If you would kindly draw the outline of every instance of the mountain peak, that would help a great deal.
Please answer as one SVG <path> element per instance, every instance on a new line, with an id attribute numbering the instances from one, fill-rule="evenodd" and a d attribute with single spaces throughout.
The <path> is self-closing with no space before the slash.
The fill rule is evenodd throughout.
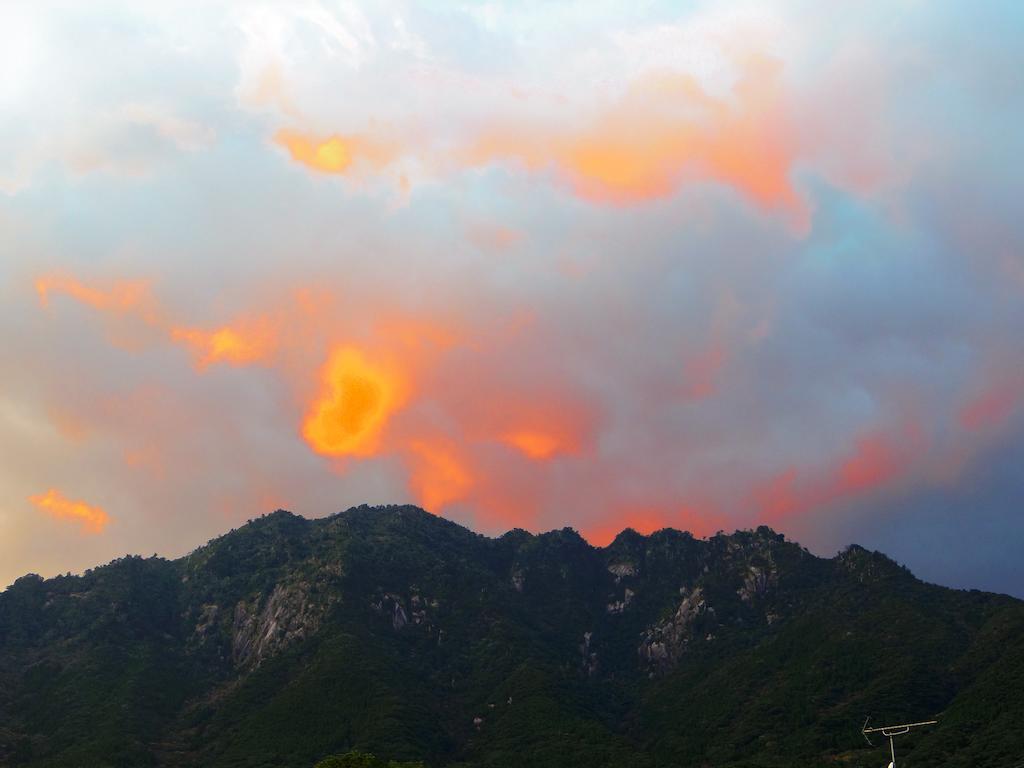
<path id="1" fill-rule="evenodd" d="M 899 564 L 881 552 L 869 550 L 857 544 L 850 544 L 835 557 L 836 561 L 849 572 L 857 575 L 860 580 L 890 578 L 914 580 L 913 574 L 906 567 Z"/>

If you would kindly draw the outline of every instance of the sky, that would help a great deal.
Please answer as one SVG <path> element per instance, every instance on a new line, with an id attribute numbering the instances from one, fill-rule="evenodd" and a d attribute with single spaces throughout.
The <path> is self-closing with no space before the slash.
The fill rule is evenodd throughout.
<path id="1" fill-rule="evenodd" d="M 1024 148 L 1024 11 L 1018 3 L 919 1 L 605 2 L 19 2 L 0 3 L 0 553 L 0 588 L 24 573 L 73 573 L 128 553 L 174 557 L 277 507 L 318 518 L 358 504 L 414 503 L 486 534 L 571 527 L 601 546 L 622 529 L 684 528 L 699 536 L 767 524 L 825 557 L 853 542 L 884 551 L 928 581 L 1024 595 L 1024 229 L 1021 155 Z"/>

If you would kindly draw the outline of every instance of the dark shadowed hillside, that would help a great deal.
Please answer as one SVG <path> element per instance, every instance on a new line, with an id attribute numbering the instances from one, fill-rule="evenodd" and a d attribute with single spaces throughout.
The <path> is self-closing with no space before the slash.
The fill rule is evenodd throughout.
<path id="1" fill-rule="evenodd" d="M 940 716 L 940 726 L 900 742 L 910 766 L 1010 766 L 1024 759 L 1024 603 L 1004 596 L 955 591 L 922 583 L 883 555 L 853 546 L 833 559 L 820 559 L 766 528 L 700 540 L 670 529 L 644 537 L 627 529 L 607 549 L 592 548 L 570 528 L 536 536 L 517 530 L 493 540 L 412 507 L 361 508 L 313 521 L 280 511 L 257 520 L 178 560 L 126 558 L 79 576 L 46 580 L 26 575 L 0 596 L 0 764 L 14 766 L 310 766 L 325 755 L 359 748 L 393 760 L 423 759 L 430 766 L 874 766 L 887 762 L 881 747 L 870 749 L 858 732 L 867 714 L 876 722 Z"/>

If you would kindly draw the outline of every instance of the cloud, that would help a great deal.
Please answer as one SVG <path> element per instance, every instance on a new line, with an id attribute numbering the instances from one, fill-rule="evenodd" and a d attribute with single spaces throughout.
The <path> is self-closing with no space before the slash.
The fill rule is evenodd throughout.
<path id="1" fill-rule="evenodd" d="M 175 325 L 169 318 L 169 313 L 162 307 L 153 294 L 151 281 L 144 279 L 110 279 L 106 285 L 84 282 L 69 274 L 53 274 L 39 277 L 34 282 L 40 305 L 49 309 L 52 294 L 62 294 L 104 314 L 119 319 L 136 319 L 144 326 L 154 329 L 173 343 L 185 346 L 192 351 L 197 369 L 202 371 L 212 364 L 225 363 L 238 366 L 270 361 L 277 351 L 283 318 L 266 313 L 246 315 L 236 319 L 233 323 L 210 330 L 192 326 Z M 298 313 L 290 306 L 292 331 L 301 319 L 302 309 Z M 301 304 L 304 296 L 295 296 L 294 301 Z"/>
<path id="2" fill-rule="evenodd" d="M 790 181 L 797 155 L 779 75 L 780 63 L 765 57 L 751 56 L 728 98 L 713 97 L 692 75 L 668 71 L 648 73 L 627 84 L 624 95 L 583 118 L 558 112 L 528 119 L 513 114 L 501 121 L 485 120 L 462 127 L 461 147 L 448 148 L 445 138 L 415 131 L 416 115 L 407 116 L 400 124 L 406 140 L 388 144 L 355 134 L 318 136 L 287 129 L 278 129 L 273 141 L 287 150 L 291 159 L 318 173 L 349 174 L 360 165 L 380 170 L 402 156 L 410 157 L 416 168 L 437 169 L 433 172 L 457 173 L 463 169 L 511 163 L 532 173 L 551 174 L 562 179 L 569 189 L 586 200 L 619 205 L 636 204 L 673 195 L 684 185 L 713 181 L 733 187 L 758 206 L 785 214 L 794 223 L 805 228 L 809 211 Z M 502 246 L 509 242 L 507 230 L 498 229 L 488 236 Z"/>
<path id="3" fill-rule="evenodd" d="M 727 519 L 708 507 L 699 508 L 685 505 L 674 508 L 665 506 L 647 505 L 626 505 L 616 509 L 606 521 L 590 525 L 583 530 L 583 535 L 594 546 L 608 546 L 622 530 L 628 528 L 645 535 L 667 528 L 687 531 L 698 537 L 708 537 L 729 524 Z"/>
<path id="4" fill-rule="evenodd" d="M 958 414 L 959 423 L 964 428 L 972 431 L 987 430 L 1004 426 L 1009 421 L 1024 399 L 1024 374 L 1015 376 L 1001 376 L 996 380 L 988 384 L 985 390 L 972 396 L 961 408 Z"/>
<path id="5" fill-rule="evenodd" d="M 185 119 L 167 108 L 156 104 L 128 102 L 107 113 L 97 114 L 82 123 L 74 134 L 64 137 L 58 150 L 62 161 L 69 169 L 78 174 L 106 171 L 132 177 L 144 176 L 169 163 L 176 154 L 197 152 L 208 148 L 215 141 L 216 135 L 213 129 L 198 122 Z"/>
<path id="6" fill-rule="evenodd" d="M 277 331 L 270 319 L 263 316 L 253 318 L 244 318 L 233 326 L 225 326 L 213 330 L 185 327 L 171 327 L 169 336 L 173 341 L 185 344 L 193 350 L 197 367 L 201 370 L 212 364 L 223 362 L 235 365 L 244 365 L 268 360 L 276 350 L 278 345 Z"/>
<path id="7" fill-rule="evenodd" d="M 557 453 L 561 446 L 561 441 L 555 436 L 548 432 L 527 430 L 512 431 L 502 435 L 502 440 L 517 449 L 530 458 L 540 460 L 549 458 Z"/>
<path id="8" fill-rule="evenodd" d="M 1000 13 L 909 7 L 896 21 L 880 2 L 829 8 L 787 3 L 598 5 L 588 2 L 451 6 L 287 4 L 212 5 L 188 2 L 164 6 L 111 2 L 100 12 L 27 10 L 0 32 L 0 55 L 25 81 L 0 85 L 0 101 L 16 118 L 0 126 L 0 182 L 16 195 L 0 214 L 0 376 L 0 506 L 9 511 L 0 554 L 8 572 L 88 566 L 130 550 L 179 554 L 272 505 L 320 516 L 352 504 L 414 500 L 487 533 L 574 526 L 601 544 L 622 528 L 687 527 L 699 534 L 768 522 L 828 554 L 878 513 L 922 520 L 925 497 L 992 500 L 982 459 L 1021 434 L 1021 341 L 1019 180 L 1004 159 L 1021 155 L 1020 104 L 1008 96 L 1021 53 Z M 40 488 L 75 488 L 88 499 L 118 489 L 118 525 L 61 549 L 26 499 Z M 965 528 L 977 509 L 959 510 Z"/>
<path id="9" fill-rule="evenodd" d="M 868 432 L 857 437 L 851 449 L 833 465 L 807 470 L 792 466 L 784 470 L 754 492 L 758 518 L 774 525 L 783 524 L 787 517 L 806 514 L 823 509 L 845 499 L 866 496 L 884 489 L 911 473 L 923 453 L 922 436 L 919 429 L 911 424 L 893 434 L 884 430 Z"/>
<path id="10" fill-rule="evenodd" d="M 805 218 L 806 212 L 789 179 L 795 155 L 787 137 L 778 77 L 779 63 L 764 59 L 753 59 L 734 88 L 734 104 L 711 96 L 692 76 L 675 73 L 650 73 L 631 84 L 622 98 L 576 132 L 567 132 L 557 123 L 539 130 L 526 126 L 495 127 L 471 144 L 463 159 L 471 166 L 509 158 L 536 172 L 552 168 L 564 175 L 576 193 L 587 199 L 616 203 L 642 202 L 671 195 L 685 183 L 711 179 L 737 188 L 757 204 Z"/>
<path id="11" fill-rule="evenodd" d="M 59 520 L 65 520 L 80 523 L 82 534 L 97 534 L 103 532 L 110 522 L 110 517 L 102 508 L 88 504 L 83 501 L 69 500 L 59 490 L 51 489 L 44 493 L 31 496 L 28 500 L 41 511 Z"/>
<path id="12" fill-rule="evenodd" d="M 789 43 L 778 15 L 749 8 L 730 14 L 704 13 L 679 26 L 625 25 L 607 40 L 607 59 L 595 58 L 590 50 L 566 46 L 553 23 L 534 32 L 550 40 L 551 47 L 515 77 L 504 70 L 473 72 L 460 68 L 459 53 L 438 49 L 438 42 L 410 30 L 423 17 L 396 9 L 385 19 L 366 8 L 334 14 L 285 7 L 255 11 L 241 21 L 246 34 L 239 97 L 244 108 L 280 116 L 283 124 L 273 136 L 293 160 L 318 173 L 349 174 L 361 163 L 379 171 L 400 161 L 402 184 L 432 183 L 481 167 L 518 168 L 554 181 L 586 200 L 619 206 L 669 197 L 685 186 L 710 182 L 731 186 L 758 207 L 783 215 L 793 226 L 806 227 L 808 210 L 791 179 L 802 154 L 778 40 Z M 485 41 L 498 43 L 497 29 L 465 8 L 463 21 L 476 28 L 480 56 L 486 58 Z M 338 88 L 347 91 L 346 108 L 328 94 Z M 568 14 L 584 17 L 584 8 L 576 6 Z M 295 124 L 318 128 L 296 130 Z"/>
<path id="13" fill-rule="evenodd" d="M 44 275 L 36 279 L 35 287 L 40 303 L 44 308 L 49 306 L 51 294 L 64 294 L 95 309 L 123 315 L 132 312 L 141 312 L 148 317 L 152 317 L 150 290 L 149 282 L 144 280 L 115 280 L 107 288 L 85 284 L 71 275 Z"/>
<path id="14" fill-rule="evenodd" d="M 464 500 L 473 489 L 474 479 L 471 471 L 458 453 L 453 442 L 434 439 L 415 439 L 409 445 L 409 458 L 411 467 L 409 483 L 415 500 L 424 508 L 440 513 L 453 502 Z"/>
<path id="15" fill-rule="evenodd" d="M 320 138 L 303 134 L 292 130 L 282 129 L 274 135 L 274 142 L 287 150 L 291 159 L 315 171 L 332 174 L 346 174 L 361 163 L 366 163 L 373 167 L 380 168 L 386 165 L 393 159 L 394 153 L 389 147 L 358 136 L 342 136 L 336 135 Z"/>
<path id="16" fill-rule="evenodd" d="M 358 456 L 372 455 L 377 449 L 381 433 L 393 412 L 403 404 L 407 385 L 400 371 L 367 359 L 361 350 L 346 345 L 333 350 L 322 372 L 322 390 L 311 404 L 302 428 L 303 435 L 314 451 L 331 456 L 353 455 Z"/>

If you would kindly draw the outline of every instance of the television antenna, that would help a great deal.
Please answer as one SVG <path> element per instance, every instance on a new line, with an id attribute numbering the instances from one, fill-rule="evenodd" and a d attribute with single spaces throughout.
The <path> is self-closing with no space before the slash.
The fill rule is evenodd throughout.
<path id="1" fill-rule="evenodd" d="M 867 717 L 862 728 L 862 733 L 869 745 L 874 746 L 867 734 L 874 733 L 881 733 L 884 737 L 888 737 L 890 743 L 891 761 L 887 768 L 895 768 L 896 765 L 895 760 L 894 737 L 908 733 L 911 729 L 924 726 L 936 724 L 938 721 L 934 720 L 905 724 L 885 726 L 872 728 L 867 728 L 870 717 Z"/>

